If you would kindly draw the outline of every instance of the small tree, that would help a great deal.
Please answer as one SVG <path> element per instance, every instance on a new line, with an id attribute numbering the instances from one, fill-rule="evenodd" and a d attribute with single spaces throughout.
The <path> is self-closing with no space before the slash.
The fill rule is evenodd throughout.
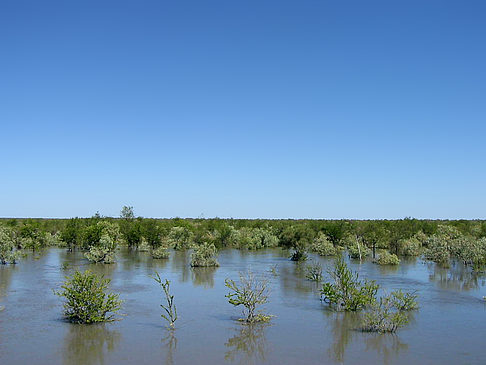
<path id="1" fill-rule="evenodd" d="M 18 257 L 18 253 L 15 249 L 15 245 L 14 232 L 11 228 L 4 227 L 0 227 L 0 264 L 6 264 L 8 263 L 15 264 Z"/>
<path id="2" fill-rule="evenodd" d="M 211 243 L 203 243 L 195 249 L 191 256 L 191 267 L 212 267 L 219 266 L 219 264 L 215 257 L 217 252 L 216 247 Z"/>
<path id="3" fill-rule="evenodd" d="M 99 277 L 88 270 L 83 273 L 76 271 L 71 278 L 67 277 L 65 282 L 61 287 L 63 291 L 55 291 L 55 294 L 66 299 L 64 306 L 64 315 L 70 322 L 84 324 L 114 321 L 114 315 L 121 307 L 121 301 L 118 294 L 105 293 L 111 280 L 102 278 L 104 276 Z"/>
<path id="4" fill-rule="evenodd" d="M 334 282 L 330 282 L 324 283 L 320 294 L 325 302 L 339 310 L 350 311 L 356 311 L 364 308 L 369 305 L 373 304 L 376 300 L 376 294 L 379 287 L 374 281 L 365 280 L 364 283 L 359 280 L 359 274 L 351 272 L 344 260 L 340 257 L 335 260 L 333 269 L 328 272 Z"/>
<path id="5" fill-rule="evenodd" d="M 306 278 L 309 280 L 317 282 L 321 281 L 322 277 L 322 266 L 319 262 L 315 262 L 308 265 L 306 267 Z"/>
<path id="6" fill-rule="evenodd" d="M 239 274 L 240 281 L 239 285 L 229 278 L 225 279 L 225 285 L 232 291 L 226 295 L 230 304 L 235 306 L 244 305 L 243 315 L 245 316 L 239 320 L 249 323 L 262 322 L 267 322 L 270 320 L 271 316 L 256 310 L 258 306 L 267 303 L 269 294 L 268 280 L 264 278 L 258 279 L 250 270 L 244 276 L 243 272 Z"/>
<path id="7" fill-rule="evenodd" d="M 167 304 L 166 306 L 162 304 L 160 306 L 165 310 L 166 314 L 162 313 L 161 316 L 163 318 L 168 322 L 170 329 L 174 329 L 174 325 L 177 318 L 177 311 L 176 307 L 174 303 L 174 296 L 170 294 L 170 282 L 166 278 L 165 283 L 161 278 L 157 271 L 153 279 L 158 283 L 159 283 L 163 290 Z"/>

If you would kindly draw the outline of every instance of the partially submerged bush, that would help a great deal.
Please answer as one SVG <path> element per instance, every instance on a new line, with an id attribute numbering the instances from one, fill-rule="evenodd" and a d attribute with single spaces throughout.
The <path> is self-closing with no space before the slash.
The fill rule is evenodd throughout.
<path id="1" fill-rule="evenodd" d="M 449 267 L 450 263 L 451 256 L 450 251 L 450 241 L 445 236 L 439 235 L 433 235 L 428 238 L 426 242 L 427 248 L 424 254 L 425 258 L 435 262 L 441 266 L 445 267 Z"/>
<path id="2" fill-rule="evenodd" d="M 306 266 L 306 278 L 309 280 L 318 282 L 321 281 L 322 277 L 322 266 L 319 262 L 315 262 L 311 264 Z"/>
<path id="3" fill-rule="evenodd" d="M 321 292 L 321 296 L 324 301 L 338 310 L 351 311 L 356 311 L 364 308 L 372 304 L 376 301 L 376 294 L 379 287 L 375 282 L 366 280 L 363 282 L 359 281 L 359 273 L 352 273 L 343 259 L 339 256 L 335 261 L 333 270 L 327 271 L 333 280 L 333 282 L 324 283 Z"/>
<path id="4" fill-rule="evenodd" d="M 92 245 L 87 253 L 85 253 L 85 257 L 91 262 L 96 263 L 102 263 L 109 264 L 114 263 L 115 259 L 115 255 L 116 243 L 113 236 L 108 233 L 103 233 L 97 245 Z"/>
<path id="5" fill-rule="evenodd" d="M 244 227 L 237 231 L 234 238 L 239 248 L 245 248 L 249 250 L 254 250 L 272 247 L 276 247 L 278 244 L 278 237 L 273 234 L 271 230 L 263 228 L 252 228 Z"/>
<path id="6" fill-rule="evenodd" d="M 65 282 L 61 287 L 63 291 L 56 291 L 55 294 L 66 299 L 64 306 L 64 315 L 70 322 L 86 324 L 92 323 L 113 321 L 115 313 L 121 308 L 121 301 L 118 294 L 105 293 L 111 279 L 104 279 L 103 276 L 99 277 L 88 270 L 83 273 L 76 271 L 71 278 L 67 277 Z"/>
<path id="7" fill-rule="evenodd" d="M 216 247 L 211 243 L 203 243 L 197 247 L 191 256 L 191 267 L 213 267 L 220 265 L 215 257 L 217 253 Z"/>
<path id="8" fill-rule="evenodd" d="M 184 227 L 173 227 L 170 231 L 167 237 L 167 241 L 174 249 L 179 250 L 188 249 L 192 246 L 193 242 L 193 234 L 188 228 Z"/>
<path id="9" fill-rule="evenodd" d="M 257 306 L 267 303 L 269 294 L 268 280 L 264 278 L 256 278 L 254 274 L 250 270 L 246 274 L 240 273 L 240 283 L 238 284 L 227 278 L 225 281 L 225 285 L 232 291 L 226 295 L 230 304 L 235 306 L 244 305 L 243 315 L 245 316 L 239 320 L 247 323 L 264 322 L 268 322 L 272 316 L 263 313 L 262 311 L 257 311 Z"/>
<path id="10" fill-rule="evenodd" d="M 336 255 L 338 251 L 334 246 L 332 243 L 324 233 L 320 232 L 316 238 L 313 241 L 310 247 L 310 250 L 320 255 L 321 256 L 332 256 Z"/>
<path id="11" fill-rule="evenodd" d="M 361 260 L 371 254 L 371 250 L 358 239 L 356 238 L 357 239 L 353 240 L 349 243 L 348 250 L 348 254 L 350 258 L 357 259 Z"/>
<path id="12" fill-rule="evenodd" d="M 372 261 L 380 265 L 398 265 L 400 262 L 399 258 L 394 254 L 389 253 L 391 252 L 386 251 L 382 251 L 379 255 L 379 259 Z"/>
<path id="13" fill-rule="evenodd" d="M 159 305 L 165 310 L 165 314 L 162 312 L 161 317 L 165 319 L 168 323 L 170 329 L 174 329 L 174 324 L 178 317 L 177 315 L 177 311 L 176 307 L 174 303 L 174 296 L 170 294 L 170 281 L 166 280 L 163 282 L 157 271 L 153 279 L 162 287 L 167 305 Z"/>
<path id="14" fill-rule="evenodd" d="M 410 238 L 399 241 L 400 250 L 399 251 L 400 255 L 407 256 L 419 256 L 421 252 L 422 243 L 419 239 L 415 237 Z"/>
<path id="15" fill-rule="evenodd" d="M 149 252 L 151 249 L 151 247 L 148 242 L 143 236 L 142 238 L 139 245 L 138 244 L 137 250 L 140 252 Z"/>
<path id="16" fill-rule="evenodd" d="M 152 258 L 157 259 L 165 259 L 169 258 L 170 254 L 167 248 L 163 246 L 160 246 L 153 250 L 152 251 Z"/>
<path id="17" fill-rule="evenodd" d="M 417 296 L 413 293 L 405 293 L 400 290 L 399 291 L 395 291 L 388 295 L 381 297 L 379 302 L 373 304 L 370 311 L 366 313 L 362 325 L 362 331 L 368 332 L 393 333 L 400 327 L 408 323 L 408 316 L 405 312 L 418 309 Z"/>
<path id="18" fill-rule="evenodd" d="M 0 264 L 4 265 L 8 263 L 15 264 L 20 254 L 15 250 L 15 242 L 14 233 L 12 229 L 5 227 L 0 227 Z"/>

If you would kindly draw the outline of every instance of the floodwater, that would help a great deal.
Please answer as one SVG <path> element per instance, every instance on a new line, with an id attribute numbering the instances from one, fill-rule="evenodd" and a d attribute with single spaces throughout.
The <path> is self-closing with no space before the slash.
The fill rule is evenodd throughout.
<path id="1" fill-rule="evenodd" d="M 224 250 L 219 255 L 220 268 L 189 268 L 190 252 L 172 252 L 169 260 L 154 260 L 146 253 L 135 253 L 122 250 L 117 253 L 117 263 L 112 265 L 89 264 L 79 252 L 69 253 L 62 249 L 50 249 L 43 253 L 25 257 L 17 266 L 0 266 L 0 364 L 222 364 L 378 364 L 486 364 L 486 305 L 482 298 L 486 293 L 486 279 L 472 274 L 459 265 L 447 270 L 419 261 L 404 261 L 397 267 L 381 267 L 370 262 L 351 262 L 352 269 L 360 272 L 361 278 L 375 279 L 388 293 L 394 289 L 415 290 L 419 296 L 420 309 L 412 315 L 410 323 L 395 334 L 374 334 L 358 332 L 359 314 L 333 312 L 320 302 L 317 285 L 305 279 L 304 265 L 289 261 L 286 253 L 278 249 L 255 252 Z M 101 325 L 77 325 L 68 323 L 62 319 L 62 299 L 52 293 L 74 269 L 89 269 L 112 279 L 111 290 L 118 293 L 124 301 L 121 320 Z M 240 308 L 231 306 L 225 297 L 228 291 L 224 284 L 225 278 L 238 279 L 238 272 L 250 269 L 256 273 L 268 275 L 271 289 L 270 300 L 264 309 L 275 316 L 269 325 L 243 325 L 236 321 L 241 313 Z M 156 269 L 163 279 L 169 279 L 179 315 L 175 331 L 167 330 L 161 316 L 162 290 L 150 276 Z M 324 270 L 332 265 L 332 259 L 313 257 L 322 263 Z M 270 271 L 275 266 L 276 275 Z"/>

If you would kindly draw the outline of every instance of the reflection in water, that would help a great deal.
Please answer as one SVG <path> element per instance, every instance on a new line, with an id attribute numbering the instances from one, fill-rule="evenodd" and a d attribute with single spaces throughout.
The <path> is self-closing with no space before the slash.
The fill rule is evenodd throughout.
<path id="1" fill-rule="evenodd" d="M 347 312 L 328 312 L 327 313 L 332 326 L 333 343 L 328 350 L 330 357 L 335 361 L 339 363 L 345 362 L 345 355 L 348 345 L 354 340 L 360 342 L 364 339 L 366 347 L 366 351 L 375 350 L 378 355 L 382 355 L 383 359 L 382 363 L 387 364 L 393 363 L 393 359 L 397 357 L 400 351 L 408 349 L 408 345 L 401 342 L 396 334 L 374 334 L 364 333 L 359 330 L 363 313 Z M 414 322 L 414 315 L 411 311 L 408 316 L 409 323 Z"/>
<path id="2" fill-rule="evenodd" d="M 473 290 L 485 285 L 485 277 L 480 273 L 475 272 L 469 267 L 467 267 L 461 263 L 456 263 L 449 268 L 443 268 L 437 265 L 433 264 L 433 271 L 429 276 L 429 280 L 438 284 L 441 289 L 450 289 L 460 291 L 464 291 Z"/>
<path id="3" fill-rule="evenodd" d="M 357 333 L 355 329 L 359 326 L 360 318 L 358 313 L 350 312 L 337 312 L 325 311 L 326 315 L 328 315 L 332 328 L 331 330 L 333 338 L 333 342 L 331 346 L 328 350 L 329 355 L 337 362 L 342 363 L 344 360 L 345 351 L 347 346 L 352 339 L 353 335 Z"/>
<path id="4" fill-rule="evenodd" d="M 212 267 L 196 267 L 191 269 L 191 275 L 193 284 L 197 286 L 202 286 L 205 288 L 212 288 L 214 285 L 214 275 L 217 269 L 218 268 Z"/>
<path id="5" fill-rule="evenodd" d="M 175 331 L 173 330 L 168 330 L 166 335 L 162 340 L 162 341 L 166 350 L 166 358 L 164 364 L 169 365 L 173 365 L 174 363 L 174 352 L 176 351 L 177 347 L 177 339 L 175 336 Z"/>
<path id="6" fill-rule="evenodd" d="M 86 364 L 104 364 L 104 357 L 105 351 L 112 352 L 120 340 L 120 335 L 117 331 L 109 330 L 103 324 L 99 325 L 91 324 L 93 325 L 70 325 L 67 333 L 65 337 L 65 342 L 63 350 L 63 362 L 65 365 Z"/>
<path id="7" fill-rule="evenodd" d="M 225 345 L 229 349 L 225 354 L 225 359 L 234 362 L 237 356 L 241 356 L 239 364 L 257 364 L 265 362 L 266 346 L 265 330 L 268 325 L 259 323 L 257 324 L 242 324 L 241 327 L 233 337 L 229 338 Z"/>
<path id="8" fill-rule="evenodd" d="M 387 364 L 393 364 L 395 358 L 397 358 L 399 353 L 404 350 L 408 350 L 408 345 L 401 342 L 399 338 L 396 334 L 373 334 L 365 339 L 366 350 L 372 350 L 376 351 L 379 355 L 383 355 L 383 361 L 380 363 Z"/>
<path id="9" fill-rule="evenodd" d="M 190 260 L 190 252 L 186 250 L 182 251 L 173 251 L 172 257 L 172 261 L 171 263 L 173 272 L 180 273 L 180 282 L 187 282 L 190 278 L 190 268 L 189 264 Z"/>
<path id="10" fill-rule="evenodd" d="M 283 265 L 279 267 L 278 276 L 281 286 L 282 290 L 285 294 L 287 298 L 293 298 L 297 294 L 309 294 L 316 290 L 316 283 L 310 281 L 305 278 L 305 263 L 292 263 L 289 265 Z"/>

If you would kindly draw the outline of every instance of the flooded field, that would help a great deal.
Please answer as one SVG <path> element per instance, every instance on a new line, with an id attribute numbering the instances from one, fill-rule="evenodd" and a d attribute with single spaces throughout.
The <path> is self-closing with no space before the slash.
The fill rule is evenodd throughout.
<path id="1" fill-rule="evenodd" d="M 362 263 L 351 261 L 351 268 L 360 272 L 360 277 L 373 279 L 389 292 L 395 289 L 416 290 L 419 297 L 420 310 L 415 312 L 409 324 L 395 334 L 373 334 L 356 331 L 360 320 L 357 314 L 333 312 L 320 302 L 317 284 L 305 279 L 304 265 L 289 261 L 286 253 L 278 249 L 251 252 L 235 250 L 221 250 L 218 259 L 220 268 L 190 268 L 190 252 L 172 252 L 169 260 L 154 260 L 146 253 L 117 251 L 117 263 L 111 265 L 89 264 L 80 252 L 70 253 L 63 249 L 49 249 L 43 253 L 29 256 L 16 265 L 0 266 L 0 364 L 212 364 L 224 363 L 247 364 L 331 364 L 348 363 L 371 364 L 484 364 L 486 360 L 486 305 L 482 298 L 486 293 L 486 281 L 484 277 L 473 275 L 461 266 L 443 269 L 421 261 L 402 261 L 398 267 L 383 267 L 368 262 Z M 62 300 L 52 292 L 62 284 L 65 275 L 69 275 L 76 269 L 88 269 L 112 279 L 111 289 L 124 299 L 120 321 L 99 325 L 76 325 L 68 323 L 62 318 Z M 238 279 L 238 272 L 248 270 L 267 275 L 271 286 L 270 302 L 264 308 L 275 316 L 269 324 L 247 326 L 237 322 L 240 310 L 227 303 L 225 278 Z M 179 315 L 175 331 L 168 331 L 160 314 L 163 297 L 159 286 L 150 277 L 156 270 L 170 281 Z M 321 262 L 325 270 L 332 265 L 332 259 L 312 257 Z"/>

